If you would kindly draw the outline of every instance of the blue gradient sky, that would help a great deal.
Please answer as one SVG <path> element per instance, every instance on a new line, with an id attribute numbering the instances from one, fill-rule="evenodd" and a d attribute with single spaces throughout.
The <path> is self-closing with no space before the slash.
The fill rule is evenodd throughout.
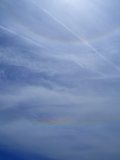
<path id="1" fill-rule="evenodd" d="M 119 138 L 120 134 L 120 60 L 120 1 L 118 0 L 59 0 L 22 0 L 18 1 L 14 0 L 1 0 L 0 3 L 0 160 L 53 160 L 120 160 L 120 142 Z"/>

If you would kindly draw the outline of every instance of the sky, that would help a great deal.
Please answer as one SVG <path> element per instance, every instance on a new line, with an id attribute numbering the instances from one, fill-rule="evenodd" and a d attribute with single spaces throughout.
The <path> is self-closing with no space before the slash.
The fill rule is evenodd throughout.
<path id="1" fill-rule="evenodd" d="M 120 154 L 120 88 L 120 23 L 119 19 L 120 15 L 120 1 L 118 0 L 52 0 L 0 0 L 0 160 L 91 160 L 120 160 Z"/>

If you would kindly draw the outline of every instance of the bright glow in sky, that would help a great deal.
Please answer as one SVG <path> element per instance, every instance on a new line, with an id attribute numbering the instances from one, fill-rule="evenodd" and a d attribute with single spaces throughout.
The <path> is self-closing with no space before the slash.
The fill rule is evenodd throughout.
<path id="1" fill-rule="evenodd" d="M 65 1 L 60 1 L 62 2 L 69 5 L 74 6 L 78 6 L 79 4 L 83 4 L 85 2 L 81 0 L 82 1 L 78 0 L 63 0 Z"/>

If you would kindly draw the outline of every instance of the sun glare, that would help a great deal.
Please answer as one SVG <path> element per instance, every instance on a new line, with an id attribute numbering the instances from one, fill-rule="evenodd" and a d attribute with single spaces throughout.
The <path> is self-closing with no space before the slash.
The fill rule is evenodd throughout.
<path id="1" fill-rule="evenodd" d="M 90 1 L 88 0 L 63 0 L 61 1 L 62 3 L 63 4 L 69 8 L 69 7 L 73 9 L 74 10 L 75 9 L 79 10 L 77 9 L 84 9 L 90 5 Z M 67 8 L 66 7 L 66 9 L 67 9 Z"/>

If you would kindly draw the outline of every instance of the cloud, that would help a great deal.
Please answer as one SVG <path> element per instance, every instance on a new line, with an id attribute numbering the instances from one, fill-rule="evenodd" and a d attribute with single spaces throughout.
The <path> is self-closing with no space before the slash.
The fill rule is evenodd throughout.
<path id="1" fill-rule="evenodd" d="M 112 0 L 103 2 L 96 0 L 89 2 L 86 0 L 83 3 L 75 1 L 70 3 L 63 1 L 58 2 L 53 0 L 50 1 L 46 0 L 37 1 L 27 0 L 16 1 L 2 0 L 0 7 L 0 96 L 0 146 L 8 146 L 2 152 L 3 156 L 8 154 L 8 150 L 16 148 L 16 150 L 11 153 L 14 158 L 13 152 L 19 157 L 24 153 L 27 158 L 38 155 L 35 159 L 39 158 L 44 155 L 43 160 L 48 158 L 60 160 L 67 160 L 80 159 L 85 160 L 90 159 L 94 160 L 105 159 L 117 159 L 120 157 L 119 150 L 120 144 L 118 140 L 120 132 L 119 123 L 119 115 L 120 111 L 119 106 L 120 101 L 119 98 L 120 91 L 119 78 L 119 42 L 120 38 L 119 25 L 119 1 L 117 0 L 113 4 Z"/>

